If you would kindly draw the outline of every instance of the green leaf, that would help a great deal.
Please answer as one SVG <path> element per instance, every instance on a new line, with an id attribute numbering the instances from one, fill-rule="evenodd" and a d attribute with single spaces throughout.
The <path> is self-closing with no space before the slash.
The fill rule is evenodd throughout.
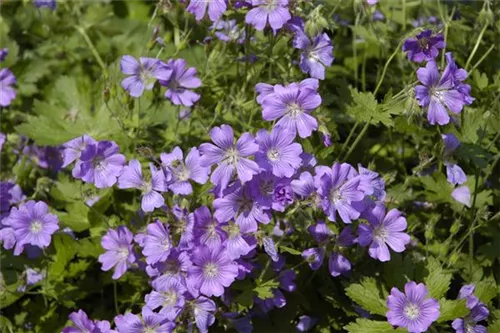
<path id="1" fill-rule="evenodd" d="M 440 317 L 438 318 L 438 322 L 443 322 L 456 319 L 456 318 L 463 317 L 467 315 L 469 311 L 466 306 L 466 299 L 460 300 L 448 300 L 443 298 L 439 300 L 440 308 Z"/>
<path id="2" fill-rule="evenodd" d="M 83 258 L 90 257 L 96 258 L 101 254 L 103 253 L 103 249 L 100 244 L 100 237 L 95 237 L 93 238 L 88 238 L 80 239 L 77 244 L 76 247 L 76 251 L 78 256 Z"/>
<path id="3" fill-rule="evenodd" d="M 372 278 L 364 278 L 360 284 L 352 284 L 348 287 L 345 290 L 348 297 L 363 308 L 373 314 L 385 315 L 387 309 L 386 304 L 385 298 L 386 297 L 382 298 L 379 288 L 377 287 L 376 280 Z"/>
<path id="4" fill-rule="evenodd" d="M 352 87 L 351 90 L 352 103 L 347 107 L 346 112 L 358 121 L 367 122 L 371 124 L 376 124 L 381 123 L 387 126 L 392 126 L 393 122 L 391 115 L 395 113 L 394 108 L 387 108 L 382 105 L 378 105 L 378 103 L 374 96 L 371 92 L 360 92 Z"/>
<path id="5" fill-rule="evenodd" d="M 439 299 L 445 295 L 449 288 L 451 282 L 452 274 L 445 271 L 442 267 L 440 262 L 436 258 L 429 257 L 428 262 L 426 267 L 430 274 L 424 279 L 430 295 L 434 298 Z"/>
<path id="6" fill-rule="evenodd" d="M 351 323 L 344 327 L 349 333 L 397 333 L 401 332 L 402 333 L 407 331 L 399 328 L 394 329 L 392 325 L 386 321 L 376 321 L 363 318 L 358 318 L 355 323 Z"/>
<path id="7" fill-rule="evenodd" d="M 8 318 L 4 316 L 0 316 L 0 331 L 7 333 L 13 333 L 14 331 L 14 329 L 12 323 Z"/>
<path id="8" fill-rule="evenodd" d="M 68 213 L 58 213 L 61 222 L 66 226 L 70 228 L 74 231 L 79 232 L 84 231 L 90 228 L 90 223 L 88 217 L 89 207 L 82 202 L 75 202 L 67 205 Z"/>
<path id="9" fill-rule="evenodd" d="M 300 255 L 303 253 L 292 248 L 286 246 L 280 245 L 279 247 L 282 251 L 287 252 L 293 255 Z"/>
<path id="10" fill-rule="evenodd" d="M 264 283 L 263 285 L 255 287 L 254 291 L 257 295 L 259 298 L 263 299 L 272 298 L 275 294 L 271 291 L 279 286 L 279 282 L 275 281 L 276 280 L 272 280 Z"/>
<path id="11" fill-rule="evenodd" d="M 477 70 L 473 72 L 473 78 L 475 83 L 480 90 L 484 90 L 488 85 L 488 78 L 486 74 L 485 73 L 481 73 Z"/>
<path id="12" fill-rule="evenodd" d="M 487 304 L 498 295 L 499 291 L 494 279 L 491 276 L 480 281 L 475 284 L 476 286 L 474 291 L 474 295 L 479 298 L 480 301 L 486 304 Z"/>
<path id="13" fill-rule="evenodd" d="M 453 188 L 451 184 L 449 184 L 444 174 L 439 172 L 435 172 L 432 176 L 425 176 L 418 178 L 424 186 L 425 190 L 425 194 L 429 202 L 451 202 L 451 195 Z"/>
<path id="14" fill-rule="evenodd" d="M 252 290 L 244 290 L 242 293 L 235 298 L 236 303 L 237 303 L 245 307 L 251 307 L 253 303 L 253 298 L 255 294 L 256 293 Z"/>
<path id="15" fill-rule="evenodd" d="M 72 259 L 76 252 L 75 241 L 70 235 L 64 234 L 56 234 L 53 238 L 53 243 L 56 253 L 53 257 L 53 262 L 49 265 L 49 269 L 48 274 L 50 280 L 54 280 L 56 281 L 64 279 L 64 273 L 70 260 Z"/>

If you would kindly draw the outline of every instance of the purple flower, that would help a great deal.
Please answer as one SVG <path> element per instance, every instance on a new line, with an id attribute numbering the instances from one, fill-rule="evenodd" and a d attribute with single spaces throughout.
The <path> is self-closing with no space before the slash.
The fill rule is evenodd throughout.
<path id="1" fill-rule="evenodd" d="M 385 15 L 379 10 L 375 10 L 373 14 L 372 19 L 375 21 L 383 21 L 385 19 Z"/>
<path id="2" fill-rule="evenodd" d="M 81 154 L 89 144 L 97 144 L 97 141 L 91 137 L 87 135 L 83 135 L 83 136 L 73 139 L 63 144 L 63 161 L 62 168 L 66 167 L 73 162 L 80 158 Z"/>
<path id="3" fill-rule="evenodd" d="M 28 244 L 42 248 L 48 247 L 51 242 L 51 236 L 55 231 L 59 229 L 57 216 L 50 213 L 47 204 L 41 201 L 37 202 L 30 200 L 16 209 L 15 207 L 11 209 L 11 212 L 8 218 L 9 224 L 13 230 L 17 244 L 20 247 Z"/>
<path id="4" fill-rule="evenodd" d="M 239 226 L 241 231 L 245 233 L 257 231 L 257 222 L 265 224 L 269 223 L 271 217 L 268 211 L 263 208 L 253 197 L 251 188 L 247 186 L 242 186 L 237 183 L 230 188 L 228 193 L 222 198 L 215 199 L 213 204 L 215 211 L 214 215 L 217 220 L 221 222 L 226 222 L 235 217 L 235 221 Z"/>
<path id="5" fill-rule="evenodd" d="M 119 333 L 141 333 L 145 332 L 158 333 L 168 333 L 172 332 L 175 327 L 175 323 L 171 322 L 166 322 L 164 316 L 161 315 L 154 312 L 146 306 L 142 308 L 142 319 L 138 316 L 129 312 L 124 315 L 119 315 L 115 317 L 115 323 Z"/>
<path id="6" fill-rule="evenodd" d="M 304 198 L 308 197 L 316 191 L 316 189 L 314 185 L 314 179 L 310 172 L 304 171 L 306 172 L 301 173 L 299 179 L 295 179 L 291 181 L 291 186 L 294 192 L 300 196 Z"/>
<path id="7" fill-rule="evenodd" d="M 114 267 L 115 269 L 112 278 L 116 280 L 119 279 L 136 260 L 135 254 L 133 248 L 133 234 L 126 226 L 120 226 L 117 230 L 111 229 L 101 238 L 101 245 L 107 251 L 99 256 L 98 260 L 102 265 L 102 270 L 107 271 Z"/>
<path id="8" fill-rule="evenodd" d="M 355 209 L 351 203 L 361 201 L 366 194 L 359 188 L 362 180 L 360 176 L 353 176 L 355 172 L 354 168 L 346 163 L 335 163 L 331 169 L 326 167 L 316 167 L 315 185 L 321 198 L 321 205 L 325 213 L 327 214 L 330 221 L 336 221 L 336 213 L 338 212 L 343 222 L 348 223 L 359 217 L 360 212 Z"/>
<path id="9" fill-rule="evenodd" d="M 330 256 L 328 264 L 330 274 L 334 277 L 336 277 L 342 274 L 344 274 L 351 270 L 351 264 L 348 259 L 341 254 L 335 252 L 330 255 Z"/>
<path id="10" fill-rule="evenodd" d="M 142 252 L 146 258 L 146 262 L 151 265 L 156 263 L 166 261 L 169 255 L 172 245 L 169 232 L 168 225 L 163 223 L 159 220 L 156 220 L 155 222 L 148 225 L 147 228 L 147 233 L 144 237 L 142 246 L 143 248 Z"/>
<path id="11" fill-rule="evenodd" d="M 208 5 L 208 14 L 211 21 L 214 22 L 218 21 L 226 10 L 227 6 L 226 0 L 191 0 L 187 8 L 187 11 L 195 15 L 196 20 L 198 21 L 202 20 L 205 15 Z"/>
<path id="12" fill-rule="evenodd" d="M 214 302 L 206 297 L 201 296 L 193 301 L 192 306 L 192 313 L 194 317 L 196 325 L 200 332 L 201 333 L 208 333 L 208 327 L 212 325 L 215 321 L 215 317 L 213 314 L 216 310 L 216 306 Z"/>
<path id="13" fill-rule="evenodd" d="M 215 34 L 220 41 L 229 42 L 233 41 L 240 44 L 244 44 L 246 34 L 244 28 L 239 28 L 236 23 L 236 20 L 233 19 L 228 21 L 220 20 L 214 23 L 211 28 L 215 30 Z"/>
<path id="14" fill-rule="evenodd" d="M 417 76 L 420 82 L 424 84 L 415 86 L 415 94 L 420 106 L 428 108 L 427 118 L 432 125 L 436 124 L 443 125 L 448 124 L 450 120 L 447 109 L 456 114 L 461 112 L 465 103 L 464 98 L 461 92 L 455 89 L 448 75 L 439 77 L 439 73 L 437 65 L 434 61 L 429 61 L 425 68 L 421 68 L 417 70 Z"/>
<path id="15" fill-rule="evenodd" d="M 371 6 L 376 5 L 378 2 L 378 0 L 366 0 L 366 3 Z"/>
<path id="16" fill-rule="evenodd" d="M 155 290 L 145 296 L 146 305 L 153 310 L 161 307 L 160 313 L 166 316 L 168 320 L 174 321 L 185 304 L 185 300 L 183 295 L 187 290 L 183 284 L 179 280 L 174 278 L 175 279 L 164 280 L 163 283 L 155 283 Z"/>
<path id="17" fill-rule="evenodd" d="M 48 8 L 52 10 L 55 10 L 56 8 L 56 4 L 57 4 L 56 0 L 34 0 L 34 3 L 35 7 L 40 8 Z"/>
<path id="18" fill-rule="evenodd" d="M 471 284 L 467 285 L 463 285 L 459 292 L 458 299 L 466 299 L 467 301 L 466 306 L 470 309 L 474 308 L 479 302 L 479 300 L 475 295 L 474 297 L 473 293 L 475 289 L 475 285 L 474 284 Z"/>
<path id="19" fill-rule="evenodd" d="M 385 181 L 378 173 L 363 167 L 361 164 L 358 164 L 359 173 L 365 180 L 369 182 L 371 187 L 374 192 L 370 194 L 378 201 L 383 201 L 386 195 L 385 188 Z"/>
<path id="20" fill-rule="evenodd" d="M 250 181 L 253 176 L 259 172 L 259 167 L 255 162 L 247 158 L 257 152 L 259 147 L 255 142 L 253 136 L 249 133 L 243 133 L 235 144 L 233 131 L 231 127 L 227 125 L 223 125 L 220 127 L 215 127 L 210 131 L 210 135 L 215 145 L 210 143 L 203 143 L 200 147 L 201 156 L 200 165 L 204 167 L 209 167 L 215 164 L 219 164 L 211 176 L 211 181 L 223 190 L 227 187 L 235 171 L 242 182 Z"/>
<path id="21" fill-rule="evenodd" d="M 46 275 L 45 271 L 38 271 L 31 268 L 27 268 L 25 272 L 26 276 L 26 283 L 29 287 L 29 285 L 33 285 L 39 282 L 44 279 Z"/>
<path id="22" fill-rule="evenodd" d="M 61 147 L 40 146 L 34 145 L 26 146 L 23 150 L 23 155 L 28 157 L 41 168 L 45 169 L 49 169 L 53 171 L 59 171 L 63 164 L 61 152 Z"/>
<path id="23" fill-rule="evenodd" d="M 262 240 L 264 251 L 268 254 L 272 261 L 277 262 L 278 262 L 280 258 L 275 244 L 272 238 L 270 237 L 264 237 Z"/>
<path id="24" fill-rule="evenodd" d="M 324 221 L 319 221 L 315 224 L 311 225 L 307 228 L 308 231 L 316 242 L 320 244 L 324 244 L 328 242 L 330 237 L 333 235 L 331 231 L 325 223 Z"/>
<path id="25" fill-rule="evenodd" d="M 173 60 L 175 59 L 170 59 L 166 65 L 168 67 L 172 70 L 172 74 L 168 80 L 159 80 L 161 85 L 167 87 L 167 91 L 165 93 L 165 97 L 171 100 L 172 103 L 176 105 L 191 106 L 200 99 L 200 95 L 190 90 L 201 86 L 201 80 L 196 76 L 197 74 L 196 68 L 193 67 L 186 69 L 187 62 L 182 59 Z"/>
<path id="26" fill-rule="evenodd" d="M 169 67 L 164 65 L 160 60 L 152 58 L 140 57 L 138 62 L 133 56 L 126 55 L 121 57 L 120 66 L 121 70 L 125 75 L 130 75 L 121 82 L 122 87 L 129 92 L 132 97 L 139 97 L 143 94 L 144 90 L 151 90 L 153 87 L 156 80 L 169 80 L 172 74 L 172 69 Z"/>
<path id="27" fill-rule="evenodd" d="M 291 17 L 291 15 L 288 9 L 288 0 L 252 0 L 253 8 L 246 15 L 245 22 L 255 27 L 256 30 L 260 31 L 264 30 L 268 21 L 274 33 L 283 27 Z"/>
<path id="28" fill-rule="evenodd" d="M 4 61 L 8 54 L 8 49 L 6 48 L 2 48 L 4 49 L 0 49 L 0 62 L 3 62 Z"/>
<path id="29" fill-rule="evenodd" d="M 171 154 L 162 153 L 160 156 L 162 167 L 166 168 L 172 176 L 172 178 L 168 186 L 171 191 L 176 194 L 187 195 L 192 193 L 193 189 L 189 181 L 191 179 L 200 184 L 205 184 L 209 178 L 210 168 L 201 166 L 200 163 L 200 155 L 198 149 L 194 147 L 190 150 L 184 163 L 183 152 L 179 147 L 175 147 Z"/>
<path id="30" fill-rule="evenodd" d="M 270 121 L 279 119 L 276 124 L 295 136 L 297 132 L 302 139 L 311 136 L 313 130 L 317 130 L 318 127 L 317 120 L 309 114 L 321 104 L 321 98 L 315 89 L 308 85 L 293 83 L 287 86 L 278 85 L 274 86 L 273 92 L 268 94 L 262 99 L 263 115 L 264 119 Z"/>
<path id="31" fill-rule="evenodd" d="M 86 313 L 82 310 L 78 310 L 78 312 L 73 312 L 69 315 L 69 319 L 73 322 L 74 326 L 64 328 L 61 333 L 85 333 L 89 332 L 94 333 L 95 331 L 95 325 L 93 321 L 89 319 Z"/>
<path id="32" fill-rule="evenodd" d="M 465 186 L 458 187 L 454 189 L 451 195 L 455 200 L 461 203 L 470 208 L 471 206 L 471 194 L 469 189 L 468 186 L 464 185 Z"/>
<path id="33" fill-rule="evenodd" d="M 403 293 L 396 288 L 391 288 L 391 295 L 388 296 L 387 303 L 389 310 L 386 315 L 390 324 L 396 326 L 406 328 L 412 333 L 419 333 L 427 331 L 430 325 L 440 317 L 440 306 L 437 300 L 432 298 L 426 298 L 428 291 L 424 284 L 417 284 L 412 281 L 405 284 L 405 293 Z"/>
<path id="34" fill-rule="evenodd" d="M 117 177 L 121 174 L 125 160 L 125 156 L 119 153 L 119 147 L 115 142 L 109 141 L 101 141 L 96 144 L 88 144 L 81 154 L 80 159 L 75 166 L 76 171 L 74 170 L 73 174 L 76 178 L 80 178 L 84 181 L 90 183 L 94 183 L 97 188 L 104 188 L 113 186 L 117 182 Z"/>
<path id="35" fill-rule="evenodd" d="M 256 245 L 255 238 L 241 233 L 240 226 L 233 222 L 229 222 L 225 228 L 227 233 L 227 238 L 223 244 L 226 248 L 228 255 L 233 259 L 238 259 L 242 256 L 247 255 Z"/>
<path id="36" fill-rule="evenodd" d="M 270 133 L 263 129 L 258 132 L 256 136 L 256 140 L 259 145 L 259 150 L 255 155 L 255 159 L 259 166 L 265 170 L 270 171 L 277 177 L 291 177 L 294 173 L 296 169 L 300 166 L 301 162 L 300 154 L 302 153 L 302 148 L 300 144 L 293 142 L 295 138 L 294 134 L 278 126 L 275 126 Z"/>
<path id="37" fill-rule="evenodd" d="M 296 326 L 297 330 L 300 332 L 306 332 L 310 330 L 318 321 L 318 319 L 316 318 L 304 315 L 303 315 L 299 317 L 299 320 Z"/>
<path id="38" fill-rule="evenodd" d="M 12 72 L 9 69 L 3 68 L 0 71 L 0 107 L 6 107 L 10 105 L 12 101 L 16 96 L 16 92 L 11 86 L 16 83 L 16 79 Z"/>
<path id="39" fill-rule="evenodd" d="M 212 248 L 218 248 L 226 238 L 226 234 L 222 228 L 222 225 L 217 220 L 213 219 L 210 211 L 207 206 L 202 206 L 194 211 L 194 236 L 198 243 L 206 245 Z"/>
<path id="40" fill-rule="evenodd" d="M 170 252 L 169 256 L 165 262 L 159 262 L 153 266 L 156 266 L 153 273 L 151 269 L 147 271 L 150 276 L 159 276 L 153 280 L 152 285 L 155 289 L 159 289 L 162 285 L 170 283 L 169 280 L 178 280 L 185 285 L 185 277 L 188 270 L 192 265 L 191 261 L 187 252 L 178 250 L 177 248 L 173 248 Z"/>
<path id="41" fill-rule="evenodd" d="M 302 29 L 295 29 L 295 35 L 293 43 L 295 48 L 302 50 L 300 61 L 300 65 L 302 72 L 310 74 L 312 78 L 323 80 L 325 77 L 325 67 L 330 67 L 334 59 L 332 42 L 326 33 L 322 33 L 316 36 L 312 42 Z"/>
<path id="42" fill-rule="evenodd" d="M 151 180 L 145 182 L 142 172 L 141 166 L 139 161 L 134 159 L 129 162 L 129 165 L 124 167 L 122 172 L 118 179 L 118 187 L 122 189 L 133 188 L 141 189 L 143 194 L 141 203 L 141 207 L 144 212 L 151 212 L 156 208 L 158 208 L 164 205 L 164 197 L 159 193 L 167 190 L 166 186 L 164 173 L 158 169 L 150 162 Z"/>
<path id="43" fill-rule="evenodd" d="M 317 248 L 311 248 L 307 249 L 302 252 L 302 257 L 307 261 L 309 265 L 312 270 L 316 270 L 320 268 L 323 262 L 325 254 L 325 250 L 322 246 Z"/>
<path id="44" fill-rule="evenodd" d="M 485 304 L 481 303 L 477 303 L 471 310 L 469 314 L 464 318 L 459 318 L 455 319 L 452 323 L 452 327 L 456 330 L 456 333 L 487 333 L 488 331 L 486 327 L 477 323 L 487 319 L 489 312 Z"/>
<path id="45" fill-rule="evenodd" d="M 437 57 L 439 53 L 439 49 L 444 49 L 445 45 L 444 38 L 442 34 L 432 35 L 432 30 L 425 30 L 416 36 L 416 38 L 408 38 L 405 42 L 403 46 L 403 51 L 407 52 L 408 60 L 410 60 L 419 63 L 423 61 L 433 61 Z"/>
<path id="46" fill-rule="evenodd" d="M 454 185 L 459 185 L 464 183 L 467 181 L 467 177 L 463 170 L 462 171 L 461 167 L 454 163 L 445 162 L 447 177 L 448 182 Z"/>
<path id="47" fill-rule="evenodd" d="M 445 154 L 451 154 L 460 146 L 460 142 L 459 141 L 453 133 L 449 133 L 447 134 L 442 134 L 442 138 L 445 146 L 444 151 Z"/>
<path id="48" fill-rule="evenodd" d="M 275 184 L 275 186 L 272 197 L 272 209 L 277 211 L 284 212 L 286 208 L 293 203 L 294 199 L 294 195 L 293 190 L 291 186 L 291 180 L 288 178 L 283 178 L 278 180 Z"/>
<path id="49" fill-rule="evenodd" d="M 205 246 L 200 246 L 194 250 L 191 258 L 193 265 L 188 272 L 187 284 L 194 289 L 199 289 L 200 293 L 206 296 L 221 296 L 224 292 L 224 287 L 229 287 L 233 282 L 238 274 L 238 266 L 229 256 L 224 247 L 212 248 Z"/>
<path id="50" fill-rule="evenodd" d="M 467 84 L 462 83 L 468 76 L 468 72 L 464 69 L 458 68 L 453 57 L 451 52 L 446 52 L 445 56 L 447 64 L 443 72 L 443 80 L 449 80 L 453 88 L 460 92 L 462 94 L 464 105 L 470 105 L 475 99 L 470 96 L 471 86 Z"/>
<path id="51" fill-rule="evenodd" d="M 410 242 L 410 236 L 403 232 L 407 227 L 407 223 L 401 212 L 396 209 L 391 209 L 386 216 L 384 204 L 377 204 L 373 210 L 369 213 L 367 217 L 369 224 L 360 224 L 358 228 L 359 234 L 358 241 L 361 246 L 366 246 L 370 245 L 369 254 L 372 258 L 377 259 L 383 262 L 390 260 L 390 254 L 387 245 L 394 251 L 399 253 L 405 250 L 405 246 Z"/>

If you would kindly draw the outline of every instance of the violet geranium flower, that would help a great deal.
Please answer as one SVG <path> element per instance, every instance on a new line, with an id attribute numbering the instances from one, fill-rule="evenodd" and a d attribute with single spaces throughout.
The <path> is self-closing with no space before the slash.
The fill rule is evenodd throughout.
<path id="1" fill-rule="evenodd" d="M 333 48 L 332 43 L 329 37 L 326 33 L 322 33 L 316 36 L 311 44 L 311 41 L 302 29 L 295 29 L 295 35 L 293 43 L 294 47 L 301 50 L 300 65 L 302 72 L 310 74 L 312 78 L 323 80 L 325 77 L 325 67 L 330 67 L 334 59 L 333 54 L 332 56 Z"/>
<path id="2" fill-rule="evenodd" d="M 187 290 L 183 284 L 177 279 L 169 279 L 160 284 L 157 283 L 153 291 L 145 296 L 146 305 L 153 310 L 161 307 L 160 314 L 165 315 L 168 320 L 174 321 L 183 307 L 184 307 L 185 301 L 183 294 Z"/>
<path id="3" fill-rule="evenodd" d="M 215 34 L 219 40 L 226 42 L 231 42 L 231 41 L 235 42 L 239 44 L 243 44 L 245 40 L 246 35 L 245 33 L 245 29 L 237 26 L 236 20 L 233 19 L 228 21 L 220 21 L 216 22 L 212 25 L 211 29 L 215 30 Z"/>
<path id="4" fill-rule="evenodd" d="M 471 195 L 470 190 L 468 186 L 464 185 L 465 186 L 461 186 L 454 189 L 451 195 L 454 199 L 460 203 L 461 203 L 470 208 L 471 206 Z"/>
<path id="5" fill-rule="evenodd" d="M 99 256 L 98 260 L 102 265 L 102 270 L 107 271 L 114 267 L 115 269 L 112 278 L 116 280 L 119 279 L 136 260 L 136 257 L 133 248 L 133 234 L 126 226 L 121 226 L 116 229 L 118 230 L 111 229 L 101 238 L 101 245 L 107 251 Z"/>
<path id="6" fill-rule="evenodd" d="M 146 258 L 146 262 L 151 265 L 156 263 L 165 261 L 169 256 L 172 245 L 169 232 L 168 224 L 163 224 L 160 220 L 156 220 L 155 222 L 148 225 L 147 228 L 147 232 L 143 240 L 143 248 L 142 252 Z"/>
<path id="7" fill-rule="evenodd" d="M 447 109 L 456 114 L 461 112 L 465 103 L 464 98 L 461 92 L 454 88 L 452 81 L 448 77 L 443 75 L 440 79 L 438 68 L 436 62 L 430 60 L 424 68 L 417 69 L 417 76 L 419 81 L 424 84 L 415 86 L 415 94 L 418 101 L 419 105 L 428 109 L 427 114 L 427 118 L 430 124 L 434 124 L 445 125 L 449 123 L 450 119 Z"/>
<path id="8" fill-rule="evenodd" d="M 256 30 L 261 31 L 266 27 L 267 21 L 269 24 L 275 33 L 285 25 L 291 17 L 291 15 L 288 9 L 288 0 L 252 0 L 253 8 L 246 15 L 245 22 L 254 26 Z"/>
<path id="9" fill-rule="evenodd" d="M 16 79 L 13 73 L 9 69 L 3 68 L 0 71 L 0 107 L 6 107 L 10 105 L 12 101 L 16 96 L 16 91 L 11 86 L 16 83 Z"/>
<path id="10" fill-rule="evenodd" d="M 14 231 L 15 238 L 19 247 L 26 245 L 31 245 L 43 248 L 48 247 L 51 242 L 51 235 L 59 229 L 57 216 L 49 212 L 48 205 L 41 201 L 36 202 L 36 201 L 31 200 L 21 205 L 18 209 L 13 207 L 8 218 L 8 223 Z"/>
<path id="11" fill-rule="evenodd" d="M 156 80 L 168 80 L 172 74 L 172 69 L 164 65 L 160 60 L 152 58 L 140 57 L 138 62 L 133 56 L 126 55 L 121 58 L 120 65 L 121 70 L 125 75 L 130 75 L 121 82 L 122 87 L 129 92 L 132 97 L 139 97 L 143 94 L 144 90 L 151 90 Z"/>
<path id="12" fill-rule="evenodd" d="M 200 155 L 198 149 L 194 147 L 190 150 L 184 163 L 183 153 L 180 147 L 175 147 L 171 154 L 162 153 L 160 156 L 162 166 L 173 176 L 167 187 L 175 194 L 186 195 L 192 194 L 193 190 L 192 186 L 189 181 L 191 179 L 200 184 L 205 184 L 209 178 L 210 168 L 201 166 L 200 163 Z"/>
<path id="13" fill-rule="evenodd" d="M 199 289 L 200 293 L 206 296 L 221 296 L 224 292 L 224 287 L 229 287 L 233 282 L 238 274 L 238 265 L 232 260 L 223 246 L 215 248 L 210 248 L 206 246 L 202 246 L 195 249 L 191 257 L 193 265 L 188 271 L 188 275 L 187 282 L 188 286 L 195 290 Z"/>
<path id="14" fill-rule="evenodd" d="M 187 63 L 184 59 L 170 59 L 166 65 L 166 66 L 172 70 L 171 77 L 167 80 L 159 80 L 159 83 L 163 86 L 167 87 L 167 91 L 165 93 L 165 97 L 169 99 L 174 105 L 181 105 L 189 107 L 199 100 L 200 95 L 190 90 L 201 86 L 201 80 L 196 76 L 197 74 L 196 68 L 192 67 L 186 69 Z"/>
<path id="15" fill-rule="evenodd" d="M 73 162 L 80 158 L 82 152 L 88 144 L 95 144 L 98 142 L 91 137 L 87 135 L 83 135 L 83 136 L 73 139 L 62 145 L 64 149 L 62 154 L 63 156 L 63 162 L 62 167 L 64 168 Z"/>
<path id="16" fill-rule="evenodd" d="M 142 308 L 142 316 L 140 317 L 136 315 L 129 312 L 124 315 L 120 315 L 116 316 L 114 320 L 117 328 L 118 332 L 131 333 L 147 332 L 162 333 L 171 333 L 175 327 L 175 323 L 166 321 L 163 315 L 154 312 L 148 307 L 146 306 Z"/>
<path id="17" fill-rule="evenodd" d="M 62 330 L 62 333 L 73 333 L 92 332 L 96 332 L 96 327 L 94 322 L 88 318 L 87 314 L 81 309 L 77 312 L 73 312 L 69 315 L 69 319 L 72 321 L 74 326 L 67 327 Z"/>
<path id="18" fill-rule="evenodd" d="M 296 136 L 294 134 L 278 126 L 275 126 L 270 133 L 263 129 L 258 132 L 256 136 L 256 140 L 259 145 L 259 150 L 255 155 L 256 162 L 265 170 L 270 171 L 277 177 L 292 177 L 295 171 L 300 165 L 302 161 L 300 155 L 302 152 L 301 144 L 293 142 Z"/>
<path id="19" fill-rule="evenodd" d="M 386 315 L 390 324 L 396 326 L 406 328 L 412 333 L 419 333 L 427 331 L 430 325 L 440 317 L 440 306 L 437 300 L 432 298 L 427 298 L 428 291 L 425 285 L 421 283 L 417 284 L 412 281 L 405 284 L 405 293 L 403 293 L 396 288 L 392 288 L 391 293 L 387 299 L 387 305 L 389 309 Z"/>
<path id="20" fill-rule="evenodd" d="M 215 164 L 219 164 L 211 176 L 211 181 L 223 190 L 227 187 L 235 171 L 242 182 L 250 181 L 253 176 L 259 172 L 259 166 L 253 161 L 247 158 L 257 152 L 259 147 L 250 133 L 243 133 L 235 144 L 234 141 L 234 134 L 232 128 L 226 124 L 219 127 L 215 127 L 210 131 L 210 135 L 215 145 L 210 143 L 203 143 L 200 147 L 201 156 L 200 165 L 204 167 L 209 167 Z"/>
<path id="21" fill-rule="evenodd" d="M 139 161 L 134 159 L 130 161 L 128 166 L 125 166 L 118 180 L 118 187 L 122 189 L 133 188 L 141 189 L 143 193 L 141 203 L 141 207 L 144 212 L 151 212 L 156 208 L 158 208 L 164 205 L 164 197 L 159 193 L 167 190 L 163 171 L 158 169 L 150 162 L 151 180 L 147 181 L 143 178 L 141 166 Z"/>
<path id="22" fill-rule="evenodd" d="M 218 21 L 226 10 L 227 6 L 226 0 L 191 0 L 187 8 L 187 11 L 195 15 L 196 20 L 198 21 L 202 20 L 205 15 L 206 11 L 208 6 L 208 15 L 211 21 L 214 22 Z"/>
<path id="23" fill-rule="evenodd" d="M 433 35 L 431 30 L 425 30 L 416 36 L 416 38 L 408 38 L 405 42 L 403 46 L 403 51 L 407 52 L 408 60 L 410 60 L 419 63 L 423 61 L 432 61 L 437 57 L 439 53 L 439 49 L 444 49 L 445 43 L 443 35 L 439 34 Z"/>
<path id="24" fill-rule="evenodd" d="M 407 226 L 406 219 L 402 216 L 401 212 L 396 209 L 391 209 L 386 216 L 384 204 L 377 204 L 370 212 L 367 217 L 369 224 L 360 224 L 358 241 L 361 246 L 365 246 L 370 245 L 369 254 L 372 258 L 377 259 L 383 262 L 390 260 L 390 254 L 388 246 L 397 253 L 404 251 L 406 246 L 410 241 L 410 236 L 403 232 Z"/>
<path id="25" fill-rule="evenodd" d="M 286 130 L 296 135 L 297 131 L 301 138 L 305 138 L 311 135 L 313 130 L 317 130 L 318 127 L 317 120 L 309 114 L 320 105 L 322 100 L 317 91 L 307 84 L 292 83 L 287 86 L 275 85 L 272 93 L 268 94 L 261 100 L 263 109 L 262 114 L 264 119 L 270 121 L 279 119 L 276 124 Z"/>

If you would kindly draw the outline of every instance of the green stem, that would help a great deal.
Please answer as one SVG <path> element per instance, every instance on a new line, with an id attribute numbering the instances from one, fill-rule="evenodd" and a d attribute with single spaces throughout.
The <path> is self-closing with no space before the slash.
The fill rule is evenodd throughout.
<path id="1" fill-rule="evenodd" d="M 382 74 L 373 93 L 373 94 L 375 97 L 380 88 L 383 81 L 388 67 L 391 62 L 394 58 L 400 51 L 403 41 L 404 40 L 400 41 L 397 47 L 386 62 L 383 69 Z"/>
<path id="2" fill-rule="evenodd" d="M 358 121 L 356 121 L 356 122 L 349 133 L 347 138 L 343 145 L 339 154 L 339 158 L 343 153 L 347 147 L 347 146 L 350 141 L 350 140 L 354 134 L 355 129 L 359 126 L 360 122 Z"/>
<path id="3" fill-rule="evenodd" d="M 495 47 L 494 43 L 493 45 L 490 46 L 490 47 L 476 63 L 469 72 L 469 75 L 481 64 L 492 51 Z"/>
<path id="4" fill-rule="evenodd" d="M 476 206 L 476 201 L 478 192 L 479 182 L 479 175 L 480 171 L 478 168 L 475 175 L 475 182 L 473 199 L 472 204 L 471 220 L 472 222 L 469 231 L 469 264 L 470 272 L 472 272 L 473 266 L 474 244 L 474 235 L 473 230 L 475 225 L 476 219 L 475 220 Z"/>
<path id="5" fill-rule="evenodd" d="M 83 27 L 78 26 L 74 28 L 81 34 L 97 61 L 99 65 L 102 69 L 104 73 L 105 77 L 109 77 L 107 68 L 94 45 Z"/>
<path id="6" fill-rule="evenodd" d="M 370 121 L 368 121 L 364 126 L 354 142 L 349 149 L 347 153 L 343 159 L 345 162 L 349 158 L 352 152 L 353 152 L 357 145 L 363 137 L 368 129 L 369 125 L 370 125 Z"/>
<path id="7" fill-rule="evenodd" d="M 113 286 L 114 302 L 115 310 L 117 315 L 120 314 L 119 307 L 118 309 L 117 296 L 117 285 L 116 281 L 113 281 Z"/>
<path id="8" fill-rule="evenodd" d="M 467 70 L 475 54 L 476 53 L 480 43 L 481 43 L 483 36 L 489 24 L 487 23 L 486 23 L 480 33 L 477 40 L 475 45 L 465 65 L 464 69 Z"/>

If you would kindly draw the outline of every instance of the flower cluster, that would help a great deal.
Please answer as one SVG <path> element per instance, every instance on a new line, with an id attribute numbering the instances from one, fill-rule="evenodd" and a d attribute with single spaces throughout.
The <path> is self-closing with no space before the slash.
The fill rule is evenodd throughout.
<path id="1" fill-rule="evenodd" d="M 473 294 L 475 289 L 475 285 L 469 284 L 471 285 L 464 285 L 460 290 L 458 297 L 458 299 L 465 299 L 467 308 L 470 310 L 469 314 L 464 318 L 458 318 L 453 321 L 452 326 L 456 331 L 456 333 L 486 333 L 488 328 L 478 323 L 485 320 L 489 316 L 489 311 L 484 303 L 480 302 L 478 298 Z"/>

